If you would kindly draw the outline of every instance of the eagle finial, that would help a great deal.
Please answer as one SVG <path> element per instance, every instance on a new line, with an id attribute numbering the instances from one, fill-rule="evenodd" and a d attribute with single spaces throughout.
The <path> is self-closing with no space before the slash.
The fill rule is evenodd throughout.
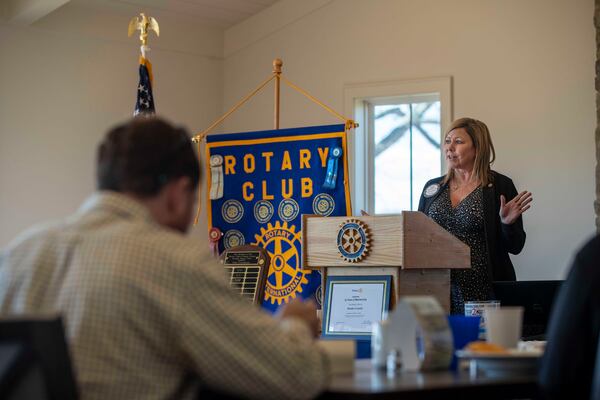
<path id="1" fill-rule="evenodd" d="M 130 20 L 128 30 L 128 36 L 130 37 L 136 30 L 140 30 L 140 34 L 139 38 L 142 43 L 142 46 L 146 46 L 147 42 L 148 31 L 153 29 L 158 37 L 159 35 L 159 27 L 158 23 L 156 19 L 152 17 L 146 17 L 145 13 L 140 13 L 140 17 L 134 17 Z"/>

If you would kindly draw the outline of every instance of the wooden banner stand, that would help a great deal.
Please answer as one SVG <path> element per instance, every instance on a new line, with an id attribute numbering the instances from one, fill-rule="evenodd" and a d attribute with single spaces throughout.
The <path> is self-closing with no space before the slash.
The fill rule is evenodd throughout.
<path id="1" fill-rule="evenodd" d="M 322 217 L 314 215 L 302 215 L 302 266 L 306 269 L 321 269 L 323 279 L 323 298 L 325 297 L 326 275 L 352 275 L 356 276 L 389 275 L 393 276 L 391 308 L 402 295 L 433 295 L 448 313 L 450 310 L 450 269 L 459 268 L 470 268 L 470 248 L 441 227 L 421 212 L 406 211 L 399 215 L 347 217 Z M 350 260 L 338 250 L 338 237 L 343 226 L 350 221 L 357 221 L 366 234 L 366 251 L 359 260 Z"/>

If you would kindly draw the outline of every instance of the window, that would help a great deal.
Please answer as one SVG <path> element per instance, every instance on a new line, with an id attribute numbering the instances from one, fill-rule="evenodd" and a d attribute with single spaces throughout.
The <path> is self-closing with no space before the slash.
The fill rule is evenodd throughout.
<path id="1" fill-rule="evenodd" d="M 368 140 L 372 141 L 373 175 L 373 187 L 372 212 L 379 214 L 399 213 L 403 210 L 413 210 L 417 208 L 422 186 L 430 179 L 439 175 L 441 170 L 440 134 L 440 102 L 436 95 L 435 98 L 417 100 L 407 99 L 405 103 L 399 102 L 378 105 L 368 104 L 373 123 L 368 127 Z"/>
<path id="2" fill-rule="evenodd" d="M 351 183 L 355 215 L 361 209 L 373 214 L 388 214 L 417 209 L 421 191 L 426 181 L 442 174 L 445 167 L 440 146 L 443 129 L 450 124 L 450 78 L 438 78 L 429 80 L 398 82 L 386 84 L 349 86 L 345 88 L 346 106 L 353 105 L 352 110 L 346 110 L 347 115 L 353 115 L 360 125 L 350 137 L 350 147 Z"/>

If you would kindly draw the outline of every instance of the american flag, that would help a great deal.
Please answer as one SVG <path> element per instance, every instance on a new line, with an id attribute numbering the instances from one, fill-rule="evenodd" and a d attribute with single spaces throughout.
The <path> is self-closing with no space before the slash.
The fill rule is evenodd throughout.
<path id="1" fill-rule="evenodd" d="M 150 61 L 144 57 L 140 57 L 139 76 L 139 82 L 137 90 L 137 98 L 135 106 L 134 115 L 135 116 L 140 114 L 153 115 L 155 112 L 154 100 L 152 90 L 152 67 Z"/>

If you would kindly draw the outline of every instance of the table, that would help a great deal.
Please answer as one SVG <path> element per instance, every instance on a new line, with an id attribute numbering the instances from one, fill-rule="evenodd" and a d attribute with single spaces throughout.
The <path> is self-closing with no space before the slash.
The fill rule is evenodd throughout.
<path id="1" fill-rule="evenodd" d="M 318 399 L 399 399 L 403 400 L 412 399 L 476 399 L 535 398 L 539 394 L 535 374 L 523 376 L 497 377 L 487 377 L 481 374 L 472 377 L 468 371 L 454 372 L 450 371 L 428 372 L 412 372 L 400 371 L 390 374 L 383 370 L 372 369 L 370 359 L 355 360 L 355 368 L 353 374 L 339 375 L 333 376 L 329 389 Z"/>

